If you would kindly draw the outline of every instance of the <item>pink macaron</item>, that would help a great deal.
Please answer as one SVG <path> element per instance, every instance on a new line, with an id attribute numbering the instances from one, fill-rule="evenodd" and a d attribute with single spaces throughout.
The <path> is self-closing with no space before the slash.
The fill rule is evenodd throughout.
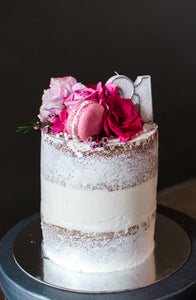
<path id="1" fill-rule="evenodd" d="M 68 134 L 70 134 L 72 138 L 77 139 L 84 141 L 89 137 L 100 135 L 103 129 L 104 109 L 104 107 L 96 102 L 92 101 L 83 101 L 85 102 L 80 102 L 74 105 L 70 108 L 68 117 L 67 122 L 67 130 Z"/>

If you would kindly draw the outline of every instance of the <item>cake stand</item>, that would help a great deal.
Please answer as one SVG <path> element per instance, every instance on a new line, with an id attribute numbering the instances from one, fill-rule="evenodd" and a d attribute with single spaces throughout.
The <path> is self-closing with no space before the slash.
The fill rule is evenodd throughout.
<path id="1" fill-rule="evenodd" d="M 6 298 L 10 300 L 23 299 L 28 300 L 32 299 L 53 300 L 103 300 L 122 300 L 133 299 L 137 300 L 160 299 L 193 299 L 196 294 L 196 221 L 186 215 L 162 206 L 158 206 L 158 210 L 155 237 L 155 248 L 154 252 L 144 263 L 137 267 L 126 271 L 103 274 L 86 274 L 78 272 L 67 271 L 51 262 L 42 252 L 40 221 L 39 213 L 20 222 L 5 235 L 0 242 L 0 284 Z"/>

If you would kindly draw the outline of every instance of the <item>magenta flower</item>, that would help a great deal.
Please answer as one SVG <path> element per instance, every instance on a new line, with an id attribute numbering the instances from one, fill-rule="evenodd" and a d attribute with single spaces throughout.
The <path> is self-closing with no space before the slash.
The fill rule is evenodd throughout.
<path id="1" fill-rule="evenodd" d="M 119 96 L 114 95 L 105 99 L 105 105 L 104 103 L 106 110 L 105 109 L 104 124 L 104 129 L 106 132 L 107 136 L 109 136 L 113 133 L 119 136 L 121 142 L 125 142 L 129 140 L 142 130 L 143 126 L 143 121 L 142 121 L 137 109 L 131 100 L 132 99 L 124 99 L 119 97 Z"/>
<path id="2" fill-rule="evenodd" d="M 92 141 L 92 137 L 87 137 L 89 138 L 86 138 L 85 142 L 87 143 L 91 143 Z"/>
<path id="3" fill-rule="evenodd" d="M 67 134 L 67 121 L 68 115 L 67 108 L 64 108 L 61 112 L 59 116 L 54 117 L 51 121 L 52 123 L 53 121 L 53 125 L 51 127 L 52 132 L 55 134 L 61 132 L 66 132 Z"/>
<path id="4" fill-rule="evenodd" d="M 92 142 L 90 145 L 91 149 L 96 149 L 97 147 L 97 143 L 96 142 Z"/>
<path id="5" fill-rule="evenodd" d="M 107 137 L 103 137 L 102 140 L 103 143 L 107 143 L 108 142 L 108 138 Z"/>
<path id="6" fill-rule="evenodd" d="M 44 133 L 48 133 L 49 132 L 48 128 L 49 130 L 49 126 L 44 126 L 46 127 L 41 128 L 41 131 Z"/>
<path id="7" fill-rule="evenodd" d="M 100 141 L 98 145 L 100 146 L 98 147 L 104 147 L 105 145 L 106 144 L 102 141 Z"/>
<path id="8" fill-rule="evenodd" d="M 111 83 L 107 84 L 108 85 L 103 85 L 102 82 L 100 82 L 96 85 L 90 85 L 92 88 L 98 92 L 98 101 L 100 105 L 101 103 L 103 106 L 103 102 L 104 104 L 106 98 L 109 96 L 114 95 L 118 95 L 118 88 L 115 84 Z"/>
<path id="9" fill-rule="evenodd" d="M 95 90 L 91 88 L 89 88 L 85 86 L 80 83 L 78 83 L 73 86 L 73 92 L 69 97 L 64 100 L 64 104 L 67 106 L 74 104 L 75 104 L 81 101 L 81 102 L 86 101 L 93 101 L 98 102 L 98 91 Z"/>

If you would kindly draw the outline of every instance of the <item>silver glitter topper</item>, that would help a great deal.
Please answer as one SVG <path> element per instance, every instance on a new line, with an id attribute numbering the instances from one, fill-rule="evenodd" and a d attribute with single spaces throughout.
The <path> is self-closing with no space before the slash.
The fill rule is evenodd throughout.
<path id="1" fill-rule="evenodd" d="M 114 83 L 118 88 L 119 92 L 119 96 L 123 98 L 130 98 L 133 102 L 134 104 L 137 108 L 140 114 L 142 120 L 145 122 L 153 121 L 153 108 L 152 103 L 151 82 L 151 77 L 148 75 L 138 76 L 134 82 L 126 76 L 117 74 L 116 72 L 116 75 L 109 78 L 106 84 L 110 83 Z"/>

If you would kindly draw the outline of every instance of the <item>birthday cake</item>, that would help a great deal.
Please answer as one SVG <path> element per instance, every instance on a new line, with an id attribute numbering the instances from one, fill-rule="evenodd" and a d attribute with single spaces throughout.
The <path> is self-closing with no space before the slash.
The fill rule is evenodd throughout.
<path id="1" fill-rule="evenodd" d="M 33 126 L 42 130 L 41 145 L 41 222 L 43 237 L 43 247 L 44 255 L 57 264 L 67 269 L 85 272 L 111 272 L 131 268 L 143 262 L 152 252 L 154 248 L 154 231 L 156 212 L 156 194 L 158 167 L 158 129 L 152 118 L 152 107 L 149 76 L 138 77 L 134 83 L 126 77 L 116 75 L 105 84 L 99 83 L 95 85 L 84 85 L 78 82 L 73 77 L 51 78 L 50 88 L 44 91 L 39 117 L 40 121 Z"/>

